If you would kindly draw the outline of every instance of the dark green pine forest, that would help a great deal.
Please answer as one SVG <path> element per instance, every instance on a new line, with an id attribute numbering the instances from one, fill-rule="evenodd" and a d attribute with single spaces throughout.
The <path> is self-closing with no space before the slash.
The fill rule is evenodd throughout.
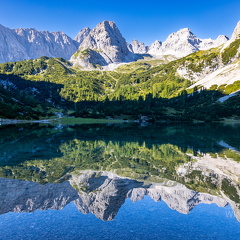
<path id="1" fill-rule="evenodd" d="M 240 44 L 240 40 L 236 40 L 233 44 L 222 53 L 216 49 L 196 52 L 180 59 L 168 62 L 153 60 L 140 61 L 120 66 L 114 71 L 83 71 L 73 67 L 71 63 L 61 58 L 54 58 L 42 57 L 38 59 L 0 64 L 0 118 L 19 119 L 40 119 L 49 118 L 60 112 L 68 116 L 88 118 L 104 118 L 108 117 L 115 118 L 137 119 L 141 116 L 146 116 L 152 121 L 168 120 L 173 121 L 190 121 L 194 120 L 211 121 L 217 121 L 227 118 L 240 119 L 240 97 L 237 95 L 222 103 L 217 101 L 220 97 L 240 89 L 240 81 L 236 81 L 234 84 L 217 86 L 213 85 L 209 90 L 202 87 L 190 88 L 193 82 L 187 79 L 179 77 L 176 70 L 180 66 L 186 66 L 194 73 L 201 73 L 206 66 L 213 69 L 223 64 L 230 64 L 236 55 Z"/>

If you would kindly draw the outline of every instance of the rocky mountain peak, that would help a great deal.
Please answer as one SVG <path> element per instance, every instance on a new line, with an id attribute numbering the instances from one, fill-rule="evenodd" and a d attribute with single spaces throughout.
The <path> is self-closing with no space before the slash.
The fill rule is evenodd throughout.
<path id="1" fill-rule="evenodd" d="M 169 35 L 166 41 L 171 39 L 174 38 L 187 38 L 191 36 L 196 37 L 190 30 L 189 28 L 182 28 L 184 29 L 180 29 L 180 30 Z"/>
<path id="2" fill-rule="evenodd" d="M 215 41 L 217 45 L 218 44 L 220 45 L 228 41 L 230 39 L 225 35 L 219 35 Z"/>
<path id="3" fill-rule="evenodd" d="M 72 56 L 71 60 L 75 65 L 79 65 L 87 68 L 92 65 L 98 65 L 105 66 L 112 63 L 120 63 L 125 61 L 130 53 L 127 46 L 126 40 L 125 40 L 114 22 L 110 21 L 104 21 L 98 24 L 95 28 L 90 31 L 89 35 L 85 38 L 81 44 L 77 53 Z"/>
<path id="4" fill-rule="evenodd" d="M 158 51 L 157 55 L 173 55 L 177 57 L 182 57 L 194 52 L 198 50 L 198 44 L 202 41 L 198 38 L 191 32 L 189 28 L 183 28 L 176 32 L 169 35 L 165 42 L 164 41 L 162 45 L 159 52 Z"/>
<path id="5" fill-rule="evenodd" d="M 96 47 L 98 48 L 105 44 L 102 42 L 105 41 L 107 45 L 115 46 L 113 45 L 120 47 L 126 47 L 126 40 L 123 37 L 115 23 L 111 21 L 104 21 L 100 23 L 90 32 L 90 39 L 94 39 L 96 40 Z M 86 39 L 85 44 L 89 45 L 88 41 L 89 39 Z M 126 50 L 128 48 L 124 49 Z"/>
<path id="6" fill-rule="evenodd" d="M 240 39 L 240 20 L 237 24 L 231 37 L 232 42 L 233 41 L 237 39 Z"/>
<path id="7" fill-rule="evenodd" d="M 225 40 L 223 41 L 228 40 L 230 39 L 225 35 L 219 35 L 216 40 L 220 41 L 218 40 Z"/>
<path id="8" fill-rule="evenodd" d="M 217 39 L 215 40 L 211 39 L 213 38 L 205 39 L 201 39 L 201 41 L 198 48 L 200 49 L 198 50 L 206 50 L 208 49 L 217 47 L 225 43 L 229 40 L 227 36 L 223 35 L 219 35 Z"/>
<path id="9" fill-rule="evenodd" d="M 36 29 L 34 28 L 17 28 L 13 30 L 17 33 L 21 33 L 25 31 L 36 31 Z"/>
<path id="10" fill-rule="evenodd" d="M 129 45 L 129 50 L 134 53 L 139 54 L 146 54 L 148 50 L 147 46 L 145 46 L 145 44 L 141 42 L 137 41 L 139 40 L 134 39 Z"/>
<path id="11" fill-rule="evenodd" d="M 162 43 L 156 41 L 151 45 L 150 45 L 148 53 L 155 56 L 172 55 L 178 58 L 183 57 L 199 50 L 206 50 L 212 48 L 217 47 L 227 42 L 228 41 L 228 37 L 224 35 L 220 35 L 215 41 L 211 38 L 205 39 L 201 39 L 197 37 L 193 34 L 189 28 L 183 28 L 176 32 L 169 35 L 167 39 Z"/>
<path id="12" fill-rule="evenodd" d="M 74 39 L 76 41 L 80 44 L 82 43 L 84 39 L 88 36 L 91 30 L 89 27 L 86 27 L 84 28 L 78 33 Z"/>
<path id="13" fill-rule="evenodd" d="M 160 51 L 162 44 L 162 42 L 158 40 L 157 40 L 151 44 L 148 49 L 148 53 L 152 55 L 158 55 L 159 50 Z"/>
<path id="14" fill-rule="evenodd" d="M 95 27 L 95 28 L 91 30 L 90 34 L 96 38 L 97 37 L 103 37 L 101 38 L 108 37 L 112 37 L 123 38 L 118 28 L 115 23 L 116 22 L 110 21 L 104 21 L 100 23 Z"/>
<path id="15" fill-rule="evenodd" d="M 181 34 L 186 34 L 193 35 L 193 34 L 189 28 L 183 28 L 181 29 L 174 34 L 176 34 L 183 33 Z"/>
<path id="16" fill-rule="evenodd" d="M 102 28 L 103 27 L 107 29 L 108 28 L 117 28 L 117 27 L 115 23 L 115 22 L 107 20 L 102 21 L 104 22 L 99 23 L 96 27 L 97 28 Z"/>

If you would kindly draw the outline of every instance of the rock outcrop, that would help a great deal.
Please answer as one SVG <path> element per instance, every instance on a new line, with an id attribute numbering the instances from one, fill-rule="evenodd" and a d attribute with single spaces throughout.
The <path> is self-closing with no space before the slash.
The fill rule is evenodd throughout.
<path id="1" fill-rule="evenodd" d="M 1 25 L 0 26 L 0 63 L 11 61 L 23 60 L 28 58 L 29 57 L 26 52 L 26 50 L 22 44 L 18 41 L 17 36 L 14 31 Z"/>

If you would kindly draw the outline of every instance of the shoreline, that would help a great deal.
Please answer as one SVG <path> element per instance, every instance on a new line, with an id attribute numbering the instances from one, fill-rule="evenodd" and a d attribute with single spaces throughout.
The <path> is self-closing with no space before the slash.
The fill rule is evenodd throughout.
<path id="1" fill-rule="evenodd" d="M 50 123 L 51 121 L 51 119 L 41 120 L 25 120 L 9 119 L 0 119 L 0 126 L 2 125 L 15 124 L 19 124 L 34 123 Z"/>
<path id="2" fill-rule="evenodd" d="M 62 118 L 49 119 L 35 120 L 28 120 L 8 119 L 1 119 L 0 117 L 0 127 L 1 125 L 24 124 L 34 123 L 53 124 L 61 124 L 65 125 L 78 124 L 91 124 L 110 123 L 132 123 L 137 122 L 133 120 L 117 119 L 104 119 L 84 118 L 80 118 L 64 117 Z M 213 122 L 212 123 L 232 124 L 240 124 L 240 120 L 238 119 L 224 119 L 224 120 Z M 194 120 L 191 122 L 196 123 L 204 123 L 204 121 L 198 121 Z M 169 123 L 169 121 L 158 121 L 155 123 L 165 123 L 163 122 Z M 184 124 L 184 121 L 180 122 Z"/>
<path id="3" fill-rule="evenodd" d="M 63 125 L 72 124 L 83 124 L 102 123 L 125 123 L 126 121 L 122 119 L 102 119 L 84 118 L 71 118 L 65 117 L 67 118 L 44 119 L 40 120 L 27 120 L 9 119 L 0 119 L 0 127 L 1 125 L 22 124 L 36 123 L 53 124 L 65 124 Z"/>

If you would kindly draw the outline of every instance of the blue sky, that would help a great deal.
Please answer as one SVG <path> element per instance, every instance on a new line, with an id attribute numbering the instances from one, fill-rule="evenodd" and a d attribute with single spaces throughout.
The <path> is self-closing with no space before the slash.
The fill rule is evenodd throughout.
<path id="1" fill-rule="evenodd" d="M 71 37 L 75 36 L 79 30 L 87 26 L 91 28 L 95 27 L 98 23 L 104 20 L 110 20 L 114 21 L 127 41 L 134 39 L 150 44 L 157 39 L 164 41 L 169 34 L 183 28 L 187 27 L 191 29 L 194 34 L 201 38 L 215 38 L 221 34 L 229 36 L 232 34 L 233 30 L 240 18 L 240 0 L 228 0 L 224 1 L 218 0 L 178 1 L 170 0 L 160 1 L 128 1 L 88 0 L 81 1 L 77 0 L 1 0 L 0 7 L 1 11 L 0 18 L 0 24 L 10 28 L 14 28 L 23 27 L 27 28 L 32 27 L 38 30 L 58 31 L 62 31 Z"/>

